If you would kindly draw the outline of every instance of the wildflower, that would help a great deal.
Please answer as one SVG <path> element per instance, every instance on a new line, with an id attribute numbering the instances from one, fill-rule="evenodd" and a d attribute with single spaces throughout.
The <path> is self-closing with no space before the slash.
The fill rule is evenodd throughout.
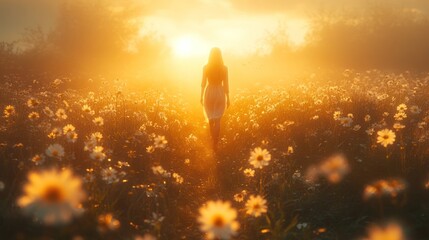
<path id="1" fill-rule="evenodd" d="M 134 240 L 157 240 L 157 238 L 151 234 L 145 233 L 147 234 L 145 234 L 142 236 L 136 236 L 135 235 Z"/>
<path id="2" fill-rule="evenodd" d="M 47 116 L 51 118 L 55 116 L 54 112 L 48 107 L 46 107 L 43 109 L 43 113 Z"/>
<path id="3" fill-rule="evenodd" d="M 36 99 L 34 98 L 29 98 L 31 99 L 27 100 L 27 105 L 29 108 L 33 108 L 39 105 L 40 102 Z"/>
<path id="4" fill-rule="evenodd" d="M 74 132 L 68 132 L 66 135 L 67 141 L 72 143 L 76 142 L 77 138 L 78 138 L 78 134 L 77 133 L 73 131 Z"/>
<path id="5" fill-rule="evenodd" d="M 105 214 L 99 215 L 98 220 L 98 230 L 101 232 L 105 232 L 109 230 L 114 231 L 112 230 L 117 230 L 120 226 L 120 221 L 113 217 L 114 216 L 110 213 Z"/>
<path id="6" fill-rule="evenodd" d="M 365 122 L 369 122 L 371 120 L 371 116 L 367 114 L 366 116 L 365 114 L 364 120 Z"/>
<path id="7" fill-rule="evenodd" d="M 115 183 L 119 181 L 119 179 L 117 175 L 117 170 L 111 167 L 107 167 L 109 168 L 102 169 L 101 172 L 102 179 L 108 183 L 108 184 Z"/>
<path id="8" fill-rule="evenodd" d="M 39 165 L 43 163 L 45 160 L 45 156 L 42 154 L 37 154 L 31 158 L 31 160 L 34 164 L 35 162 L 35 165 Z"/>
<path id="9" fill-rule="evenodd" d="M 299 170 L 297 170 L 293 173 L 292 178 L 296 180 L 297 179 L 301 178 L 301 174 Z"/>
<path id="10" fill-rule="evenodd" d="M 36 112 L 31 112 L 30 114 L 29 112 L 28 118 L 32 121 L 39 119 L 40 115 Z"/>
<path id="11" fill-rule="evenodd" d="M 288 146 L 286 154 L 289 155 L 293 154 L 294 152 L 294 148 L 292 146 Z"/>
<path id="12" fill-rule="evenodd" d="M 308 224 L 306 223 L 299 223 L 295 226 L 298 227 L 296 228 L 300 230 L 306 228 Z"/>
<path id="13" fill-rule="evenodd" d="M 8 118 L 9 117 L 15 115 L 16 113 L 15 107 L 11 105 L 7 105 L 4 110 L 3 113 L 4 113 L 4 117 Z"/>
<path id="14" fill-rule="evenodd" d="M 400 123 L 394 123 L 393 128 L 398 131 L 399 130 L 405 128 L 405 125 L 404 125 Z"/>
<path id="15" fill-rule="evenodd" d="M 367 232 L 368 232 L 368 237 L 361 239 L 364 240 L 405 240 L 407 239 L 405 235 L 404 231 L 401 226 L 395 223 L 389 223 L 385 225 L 374 225 L 369 228 Z"/>
<path id="16" fill-rule="evenodd" d="M 267 201 L 263 198 L 261 196 L 257 196 L 251 195 L 247 201 L 245 205 L 246 207 L 246 213 L 255 217 L 257 217 L 261 216 L 262 213 L 266 213 L 267 211 L 267 207 L 266 205 Z"/>
<path id="17" fill-rule="evenodd" d="M 254 177 L 255 171 L 255 170 L 248 168 L 243 171 L 243 172 L 246 177 Z"/>
<path id="18" fill-rule="evenodd" d="M 393 198 L 397 197 L 399 194 L 406 190 L 407 187 L 405 182 L 401 179 L 382 179 L 367 185 L 364 190 L 363 196 L 364 200 L 368 200 L 375 197 L 379 198 L 385 195 L 385 196 L 389 196 Z"/>
<path id="19" fill-rule="evenodd" d="M 410 108 L 410 112 L 413 114 L 418 114 L 422 112 L 420 111 L 422 111 L 420 107 L 413 105 L 415 106 L 411 106 Z"/>
<path id="20" fill-rule="evenodd" d="M 319 174 L 320 174 L 325 177 L 332 183 L 337 183 L 341 181 L 344 176 L 350 172 L 350 168 L 348 163 L 345 157 L 341 154 L 336 154 L 323 161 L 319 166 Z"/>
<path id="21" fill-rule="evenodd" d="M 160 214 L 153 212 L 152 211 L 152 215 L 151 219 L 145 219 L 144 222 L 149 224 L 153 226 L 158 226 L 164 221 L 165 217 Z"/>
<path id="22" fill-rule="evenodd" d="M 89 140 L 85 141 L 84 151 L 93 151 L 93 150 L 97 145 L 97 141 L 95 139 L 91 138 Z"/>
<path id="23" fill-rule="evenodd" d="M 261 149 L 260 147 L 256 147 L 251 153 L 251 155 L 249 159 L 250 164 L 253 165 L 254 168 L 258 168 L 262 169 L 264 166 L 268 166 L 270 159 L 271 161 L 271 156 L 267 149 Z"/>
<path id="24" fill-rule="evenodd" d="M 98 126 L 103 126 L 104 124 L 104 119 L 101 117 L 97 117 L 93 119 L 93 123 Z"/>
<path id="25" fill-rule="evenodd" d="M 394 119 L 398 121 L 405 120 L 403 119 L 407 118 L 407 116 L 405 112 L 399 112 L 394 115 Z"/>
<path id="26" fill-rule="evenodd" d="M 155 175 L 159 175 L 166 178 L 171 176 L 171 173 L 170 173 L 163 168 L 162 166 L 158 165 L 157 166 L 153 166 L 152 169 L 152 170 Z"/>
<path id="27" fill-rule="evenodd" d="M 55 114 L 57 116 L 58 120 L 63 120 L 67 119 L 68 116 L 67 115 L 64 109 L 61 108 L 57 110 Z"/>
<path id="28" fill-rule="evenodd" d="M 373 135 L 375 131 L 374 128 L 367 128 L 369 129 L 365 130 L 366 133 L 371 136 L 372 135 Z"/>
<path id="29" fill-rule="evenodd" d="M 341 125 L 345 127 L 350 127 L 353 122 L 353 119 L 349 117 L 342 117 L 337 120 L 339 120 Z"/>
<path id="30" fill-rule="evenodd" d="M 167 143 L 169 142 L 165 139 L 165 136 L 162 136 L 158 135 L 154 140 L 154 144 L 155 148 L 165 148 Z"/>
<path id="31" fill-rule="evenodd" d="M 60 79 L 56 79 L 52 82 L 54 83 L 52 84 L 57 86 L 61 84 L 62 83 L 64 82 Z"/>
<path id="32" fill-rule="evenodd" d="M 242 190 L 241 192 L 234 195 L 234 200 L 237 202 L 242 202 L 247 194 L 247 191 L 246 190 Z"/>
<path id="33" fill-rule="evenodd" d="M 18 198 L 17 203 L 20 208 L 26 213 L 32 214 L 37 220 L 49 225 L 68 223 L 73 217 L 80 215 L 83 211 L 81 206 L 81 202 L 86 197 L 82 189 L 82 183 L 81 179 L 73 176 L 71 171 L 67 169 L 61 170 L 52 169 L 39 172 L 30 172 L 28 175 L 28 183 L 24 185 L 23 189 L 24 193 Z"/>
<path id="34" fill-rule="evenodd" d="M 46 154 L 47 156 L 56 158 L 60 159 L 65 156 L 64 148 L 59 144 L 51 144 L 46 150 Z"/>
<path id="35" fill-rule="evenodd" d="M 105 159 L 106 155 L 107 154 L 103 153 L 104 148 L 101 146 L 95 146 L 92 150 L 92 154 L 91 152 L 90 156 L 93 160 L 97 160 L 101 161 Z"/>
<path id="36" fill-rule="evenodd" d="M 199 210 L 200 215 L 197 220 L 201 225 L 200 230 L 205 233 L 209 239 L 229 239 L 233 236 L 237 234 L 237 230 L 239 229 L 239 224 L 236 220 L 237 216 L 237 211 L 231 207 L 230 202 L 224 202 L 219 200 L 217 201 L 209 201 L 202 207 Z"/>
<path id="37" fill-rule="evenodd" d="M 82 106 L 82 111 L 86 113 L 90 113 L 92 111 L 90 106 L 86 104 Z"/>
<path id="38" fill-rule="evenodd" d="M 388 129 L 384 129 L 377 132 L 378 136 L 377 139 L 377 143 L 379 143 L 385 147 L 387 147 L 387 145 L 392 144 L 395 142 L 396 134 L 392 131 Z"/>
<path id="39" fill-rule="evenodd" d="M 101 140 L 103 137 L 102 133 L 98 132 L 93 133 L 91 134 L 90 139 L 93 139 L 98 142 L 101 141 Z"/>
<path id="40" fill-rule="evenodd" d="M 401 104 L 397 106 L 397 111 L 399 112 L 403 112 L 407 110 L 407 106 L 405 104 Z"/>
<path id="41" fill-rule="evenodd" d="M 333 114 L 333 119 L 335 120 L 339 120 L 341 116 L 341 111 L 335 111 Z"/>
<path id="42" fill-rule="evenodd" d="M 175 180 L 176 183 L 181 184 L 183 183 L 184 179 L 185 178 L 181 177 L 178 173 L 173 173 L 172 176 Z"/>
<path id="43" fill-rule="evenodd" d="M 146 152 L 148 153 L 152 153 L 156 150 L 155 149 L 152 145 L 147 147 L 146 148 Z"/>
<path id="44" fill-rule="evenodd" d="M 62 134 L 62 130 L 59 128 L 55 128 L 48 134 L 48 138 L 53 139 L 57 138 L 58 137 Z"/>
<path id="45" fill-rule="evenodd" d="M 75 127 L 71 124 L 68 124 L 64 126 L 63 129 L 63 133 L 66 134 L 70 132 L 71 132 L 75 131 Z"/>

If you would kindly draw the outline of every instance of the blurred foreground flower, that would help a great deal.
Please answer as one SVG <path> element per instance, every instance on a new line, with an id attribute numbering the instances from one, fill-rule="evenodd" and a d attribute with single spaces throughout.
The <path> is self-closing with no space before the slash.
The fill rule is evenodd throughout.
<path id="1" fill-rule="evenodd" d="M 216 239 L 214 238 L 223 239 L 230 239 L 232 235 L 236 235 L 237 231 L 239 228 L 239 224 L 236 220 L 237 215 L 237 211 L 231 207 L 230 202 L 224 202 L 219 200 L 217 201 L 208 201 L 205 206 L 201 207 L 199 210 L 200 215 L 198 218 L 198 222 L 201 224 L 200 229 L 202 232 L 206 233 L 209 239 Z"/>
<path id="2" fill-rule="evenodd" d="M 341 181 L 350 171 L 349 163 L 343 154 L 336 154 L 329 157 L 318 165 L 316 166 L 311 166 L 307 169 L 306 178 L 309 182 L 314 182 L 320 177 L 326 178 L 329 182 L 333 183 L 337 183 Z"/>
<path id="3" fill-rule="evenodd" d="M 72 172 L 69 169 L 61 170 L 52 169 L 39 172 L 30 172 L 28 175 L 28 183 L 23 186 L 24 194 L 18 198 L 17 203 L 25 213 L 32 214 L 37 220 L 49 225 L 68 223 L 74 216 L 78 216 L 84 211 L 81 206 L 81 201 L 85 199 L 85 194 L 82 189 L 82 179 L 72 176 Z"/>
<path id="4" fill-rule="evenodd" d="M 105 232 L 109 230 L 114 231 L 112 230 L 116 230 L 120 227 L 120 223 L 119 220 L 115 219 L 111 213 L 107 213 L 109 214 L 105 214 L 99 215 L 98 220 L 98 230 L 101 232 Z"/>
<path id="5" fill-rule="evenodd" d="M 367 200 L 372 198 L 375 197 L 379 198 L 383 196 L 389 196 L 393 198 L 397 197 L 399 194 L 406 190 L 407 186 L 404 180 L 400 179 L 390 179 L 386 180 L 382 179 L 374 182 L 370 184 L 365 187 L 363 196 L 364 200 Z"/>
<path id="6" fill-rule="evenodd" d="M 147 233 L 142 236 L 136 236 L 135 235 L 134 240 L 156 240 L 157 238 L 150 234 Z"/>
<path id="7" fill-rule="evenodd" d="M 262 169 L 264 166 L 268 166 L 269 162 L 271 159 L 271 155 L 268 150 L 257 147 L 251 153 L 249 160 L 250 164 L 253 165 L 254 168 L 258 168 Z"/>
<path id="8" fill-rule="evenodd" d="M 398 224 L 394 223 L 388 223 L 390 224 L 382 225 L 375 225 L 369 228 L 368 231 L 367 237 L 362 239 L 363 240 L 405 240 L 407 239 L 404 233 L 404 231 L 402 227 Z"/>

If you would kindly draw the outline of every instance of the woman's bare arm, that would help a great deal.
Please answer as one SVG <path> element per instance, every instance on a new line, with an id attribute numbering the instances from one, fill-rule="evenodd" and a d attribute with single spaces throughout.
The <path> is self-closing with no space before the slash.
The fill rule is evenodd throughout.
<path id="1" fill-rule="evenodd" d="M 203 106 L 203 96 L 207 81 L 206 71 L 206 67 L 204 66 L 203 70 L 203 74 L 202 78 L 201 89 L 200 102 Z"/>
<path id="2" fill-rule="evenodd" d="M 229 84 L 228 73 L 228 69 L 229 68 L 225 67 L 225 78 L 223 82 L 224 91 L 226 96 L 227 103 L 227 107 L 229 107 L 230 103 L 229 90 Z"/>

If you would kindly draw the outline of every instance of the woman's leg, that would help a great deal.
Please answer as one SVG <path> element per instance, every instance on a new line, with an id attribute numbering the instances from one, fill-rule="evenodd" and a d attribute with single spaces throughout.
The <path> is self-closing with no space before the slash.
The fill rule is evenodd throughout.
<path id="1" fill-rule="evenodd" d="M 221 120 L 220 118 L 216 118 L 215 120 L 214 118 L 214 136 L 213 141 L 214 139 L 214 145 L 216 146 L 219 140 L 220 132 L 220 120 Z"/>
<path id="2" fill-rule="evenodd" d="M 214 136 L 214 126 L 215 122 L 214 119 L 209 119 L 209 122 L 210 134 L 213 140 Z"/>

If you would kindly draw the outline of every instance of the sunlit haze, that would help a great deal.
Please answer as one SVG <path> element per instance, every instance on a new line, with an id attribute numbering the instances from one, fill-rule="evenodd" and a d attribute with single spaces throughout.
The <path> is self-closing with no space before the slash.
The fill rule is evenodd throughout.
<path id="1" fill-rule="evenodd" d="M 0 239 L 149 240 L 203 239 L 208 240 L 343 240 L 429 240 L 429 0 L 0 0 Z"/>

